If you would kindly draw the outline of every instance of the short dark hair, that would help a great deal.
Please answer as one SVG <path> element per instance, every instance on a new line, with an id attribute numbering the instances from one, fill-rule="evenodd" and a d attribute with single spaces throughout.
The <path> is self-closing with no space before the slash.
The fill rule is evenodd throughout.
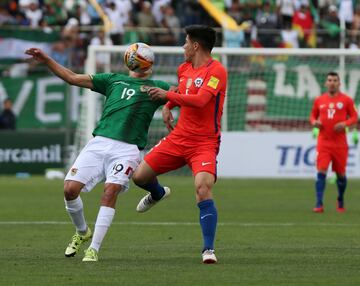
<path id="1" fill-rule="evenodd" d="M 340 77 L 338 73 L 333 71 L 329 71 L 331 72 L 328 72 L 326 78 L 329 76 L 336 76 L 340 81 Z"/>
<path id="2" fill-rule="evenodd" d="M 192 41 L 197 42 L 201 45 L 201 47 L 210 52 L 211 52 L 215 44 L 216 40 L 216 31 L 212 28 L 208 26 L 202 25 L 192 25 L 186 27 L 185 30 L 186 33 Z"/>

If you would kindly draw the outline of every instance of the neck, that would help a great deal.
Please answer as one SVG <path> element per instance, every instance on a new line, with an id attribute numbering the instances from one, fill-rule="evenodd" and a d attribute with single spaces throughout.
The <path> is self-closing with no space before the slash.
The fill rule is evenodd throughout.
<path id="1" fill-rule="evenodd" d="M 329 91 L 328 94 L 332 97 L 338 94 L 338 91 L 332 91 L 334 92 Z"/>
<path id="2" fill-rule="evenodd" d="M 139 73 L 131 71 L 130 70 L 129 75 L 130 77 L 142 79 L 146 79 L 152 74 L 150 73 Z"/>
<path id="3" fill-rule="evenodd" d="M 204 65 L 205 64 L 210 60 L 211 56 L 211 54 L 209 53 L 200 53 L 196 54 L 192 61 L 192 64 L 193 68 L 197 68 Z"/>

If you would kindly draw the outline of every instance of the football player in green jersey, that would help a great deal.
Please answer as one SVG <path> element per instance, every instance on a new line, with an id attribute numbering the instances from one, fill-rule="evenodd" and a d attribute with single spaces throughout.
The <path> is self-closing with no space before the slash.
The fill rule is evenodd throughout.
<path id="1" fill-rule="evenodd" d="M 151 86 L 169 89 L 170 87 L 166 82 L 148 79 L 152 72 L 152 66 L 154 59 L 154 54 L 150 47 L 142 43 L 137 43 L 130 46 L 125 54 L 125 62 L 129 70 L 129 76 L 120 74 L 108 73 L 89 75 L 76 73 L 59 64 L 40 49 L 34 48 L 28 49 L 25 53 L 37 61 L 44 64 L 57 76 L 69 84 L 91 89 L 106 96 L 102 115 L 93 133 L 94 138 L 91 139 L 78 156 L 66 176 L 64 185 L 65 207 L 76 229 L 71 241 L 65 251 L 65 257 L 75 256 L 82 244 L 92 238 L 91 244 L 85 252 L 84 261 L 97 261 L 99 249 L 106 233 L 112 222 L 115 212 L 115 207 L 118 194 L 127 190 L 130 177 L 140 162 L 140 150 L 145 147 L 150 123 L 155 112 L 164 102 L 152 101 L 146 92 L 146 87 Z M 80 195 L 81 191 L 86 192 L 90 191 L 100 181 L 105 181 L 104 191 L 101 199 L 101 203 L 93 234 L 88 226 L 84 217 L 83 204 Z"/>

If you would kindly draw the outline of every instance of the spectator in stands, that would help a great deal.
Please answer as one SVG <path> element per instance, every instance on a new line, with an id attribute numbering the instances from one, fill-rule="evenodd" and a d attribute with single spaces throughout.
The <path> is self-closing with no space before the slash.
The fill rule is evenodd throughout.
<path id="1" fill-rule="evenodd" d="M 153 3 L 152 8 L 152 12 L 158 25 L 161 26 L 163 22 L 164 16 L 164 10 L 165 6 L 169 5 L 171 1 L 169 0 L 154 0 Z"/>
<path id="2" fill-rule="evenodd" d="M 352 26 L 354 11 L 353 0 L 339 0 L 339 16 L 340 20 L 344 20 L 345 21 L 346 29 L 350 30 Z"/>
<path id="3" fill-rule="evenodd" d="M 144 27 L 149 28 L 157 27 L 157 24 L 151 10 L 152 8 L 151 3 L 148 1 L 144 1 L 141 6 L 141 10 L 140 11 L 137 15 L 137 21 L 138 25 L 140 28 Z M 143 31 L 139 30 L 139 34 L 141 41 L 142 42 L 146 43 L 151 44 L 153 43 L 155 39 L 153 33 L 149 33 L 148 31 Z"/>
<path id="4" fill-rule="evenodd" d="M 168 5 L 170 6 L 165 6 L 164 11 L 164 25 L 169 29 L 171 34 L 173 38 L 173 43 L 176 45 L 181 43 L 179 43 L 180 37 L 180 31 L 181 27 L 179 19 L 175 14 L 175 12 L 172 6 Z"/>
<path id="5" fill-rule="evenodd" d="M 32 28 L 36 28 L 39 27 L 39 23 L 43 16 L 42 10 L 39 8 L 38 1 L 36 0 L 31 0 L 27 9 L 25 9 L 25 12 L 26 18 L 30 20 L 30 25 Z"/>
<path id="6" fill-rule="evenodd" d="M 111 23 L 112 23 L 112 27 L 110 31 L 110 36 L 112 41 L 114 45 L 121 45 L 122 43 L 122 39 L 124 32 L 124 26 L 126 22 L 125 21 L 120 10 L 117 8 L 116 3 L 112 1 L 113 2 L 110 2 L 108 7 L 105 11 L 108 16 Z"/>
<path id="7" fill-rule="evenodd" d="M 15 130 L 16 128 L 16 117 L 12 109 L 12 101 L 8 98 L 3 101 L 3 109 L 1 114 L 0 115 L 0 129 L 3 130 Z"/>
<path id="8" fill-rule="evenodd" d="M 30 25 L 30 21 L 29 20 L 24 13 L 19 11 L 15 16 L 15 19 L 12 21 L 7 23 L 9 24 L 13 24 L 21 26 L 28 26 Z"/>
<path id="9" fill-rule="evenodd" d="M 269 1 L 265 1 L 261 9 L 258 10 L 256 17 L 256 21 L 255 21 L 258 33 L 257 39 L 261 46 L 266 47 L 273 47 L 277 46 L 276 41 L 276 36 L 275 31 L 278 27 L 277 16 L 271 9 L 271 4 Z"/>
<path id="10" fill-rule="evenodd" d="M 300 47 L 309 47 L 314 23 L 308 4 L 305 3 L 307 2 L 302 2 L 299 10 L 295 11 L 292 24 L 293 24 L 293 29 L 297 30 L 299 35 L 300 45 Z"/>
<path id="11" fill-rule="evenodd" d="M 340 21 L 338 17 L 338 10 L 336 6 L 334 5 L 330 5 L 328 9 L 328 13 L 320 23 L 320 27 L 324 29 L 323 40 L 323 46 L 326 48 L 339 48 L 340 40 Z"/>
<path id="12" fill-rule="evenodd" d="M 241 12 L 239 0 L 232 0 L 227 12 L 229 16 L 231 16 L 238 24 L 242 22 L 242 14 Z"/>
<path id="13" fill-rule="evenodd" d="M 292 23 L 292 19 L 295 11 L 296 5 L 296 0 L 276 0 L 277 9 L 279 20 L 280 27 L 281 27 L 286 30 L 288 30 L 288 28 Z"/>
<path id="14" fill-rule="evenodd" d="M 356 43 L 358 46 L 360 35 L 360 6 L 359 4 L 356 8 L 353 20 L 351 35 L 351 41 L 352 43 Z"/>
<path id="15" fill-rule="evenodd" d="M 244 31 L 242 30 L 235 31 L 229 30 L 224 29 L 224 42 L 226 47 L 234 47 L 234 48 L 243 46 L 245 41 L 245 38 Z"/>
<path id="16" fill-rule="evenodd" d="M 297 30 L 292 29 L 291 23 L 286 22 L 286 24 L 284 28 L 281 32 L 281 34 L 282 46 L 286 48 L 299 48 L 298 34 Z"/>
<path id="17" fill-rule="evenodd" d="M 103 30 L 102 30 L 98 32 L 96 36 L 91 39 L 90 44 L 91 45 L 96 45 L 94 46 L 101 45 L 113 45 L 113 44 L 110 38 L 106 36 Z M 105 66 L 110 64 L 111 60 L 111 56 L 110 53 L 105 53 L 101 52 L 96 54 L 96 60 L 97 70 L 102 70 Z"/>
<path id="18" fill-rule="evenodd" d="M 84 26 L 92 24 L 91 23 L 91 19 L 88 13 L 87 12 L 86 7 L 81 5 L 75 5 L 75 13 L 74 17 L 79 21 L 80 25 L 80 26 Z"/>
<path id="19" fill-rule="evenodd" d="M 91 25 L 100 25 L 102 22 L 100 16 L 94 7 L 91 5 L 89 0 L 86 0 L 87 4 L 86 6 L 87 12 L 90 17 L 91 21 Z M 105 4 L 105 1 L 103 0 L 97 0 L 97 3 L 101 6 Z"/>

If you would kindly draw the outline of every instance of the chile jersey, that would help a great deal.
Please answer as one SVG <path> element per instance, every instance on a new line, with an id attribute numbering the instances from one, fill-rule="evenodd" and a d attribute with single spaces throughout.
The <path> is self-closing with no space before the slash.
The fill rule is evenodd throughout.
<path id="1" fill-rule="evenodd" d="M 325 93 L 315 99 L 310 118 L 311 123 L 319 119 L 322 125 L 320 128 L 320 133 L 318 139 L 318 147 L 347 147 L 346 131 L 336 132 L 334 128 L 335 125 L 340 122 L 345 122 L 347 127 L 357 123 L 357 112 L 353 100 L 348 96 L 340 92 L 336 95 L 331 97 L 328 93 Z"/>
<path id="2" fill-rule="evenodd" d="M 175 128 L 168 137 L 175 139 L 189 139 L 190 141 L 197 142 L 197 140 L 219 140 L 221 124 L 221 118 L 223 111 L 223 107 L 227 83 L 227 72 L 220 62 L 210 59 L 206 64 L 198 68 L 193 68 L 191 63 L 186 62 L 179 66 L 178 71 L 178 94 L 189 95 L 198 94 L 203 90 L 212 94 L 210 101 L 202 107 L 186 106 L 181 105 L 180 114 L 179 119 Z"/>

